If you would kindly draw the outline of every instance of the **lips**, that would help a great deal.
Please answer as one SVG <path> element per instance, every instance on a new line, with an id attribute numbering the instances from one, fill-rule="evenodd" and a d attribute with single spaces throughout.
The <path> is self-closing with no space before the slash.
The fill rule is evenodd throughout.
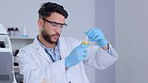
<path id="1" fill-rule="evenodd" d="M 57 39 L 59 38 L 59 35 L 52 35 L 52 38 Z"/>

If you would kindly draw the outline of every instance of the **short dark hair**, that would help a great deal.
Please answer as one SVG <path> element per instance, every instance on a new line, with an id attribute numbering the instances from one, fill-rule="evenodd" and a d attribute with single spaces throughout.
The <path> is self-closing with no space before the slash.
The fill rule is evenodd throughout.
<path id="1" fill-rule="evenodd" d="M 38 9 L 39 18 L 46 18 L 51 15 L 51 13 L 57 12 L 58 13 L 64 16 L 66 20 L 67 16 L 68 18 L 68 13 L 67 12 L 62 5 L 56 4 L 58 3 L 47 2 L 45 4 L 44 2 L 39 10 Z"/>

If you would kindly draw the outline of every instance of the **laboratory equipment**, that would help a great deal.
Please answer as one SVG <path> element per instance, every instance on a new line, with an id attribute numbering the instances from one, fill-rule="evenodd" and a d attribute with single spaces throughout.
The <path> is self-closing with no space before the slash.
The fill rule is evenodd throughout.
<path id="1" fill-rule="evenodd" d="M 7 32 L 2 24 L 0 24 L 0 45 L 1 43 L 0 48 L 0 83 L 16 83 L 15 76 L 14 75 L 13 60 L 12 49 L 9 37 L 8 38 Z"/>
<path id="2" fill-rule="evenodd" d="M 89 40 L 87 36 L 85 34 L 85 41 L 82 41 L 81 44 L 89 44 Z"/>
<path id="3" fill-rule="evenodd" d="M 21 36 L 22 37 L 28 37 L 27 33 L 27 29 L 25 28 L 23 28 L 23 32 Z"/>
<path id="4" fill-rule="evenodd" d="M 17 28 L 12 27 L 11 28 L 7 28 L 7 33 L 9 37 L 19 37 L 20 36 L 19 31 L 20 30 L 16 27 Z"/>
<path id="5" fill-rule="evenodd" d="M 43 80 L 41 83 L 56 83 L 54 77 L 53 76 L 51 77 L 47 77 L 44 79 Z"/>

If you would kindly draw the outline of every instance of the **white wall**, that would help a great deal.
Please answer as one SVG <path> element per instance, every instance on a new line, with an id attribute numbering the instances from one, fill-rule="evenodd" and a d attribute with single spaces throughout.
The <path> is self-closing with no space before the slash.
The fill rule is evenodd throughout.
<path id="1" fill-rule="evenodd" d="M 0 5 L 0 23 L 5 25 L 5 27 L 19 27 L 20 29 L 26 27 L 29 37 L 36 37 L 36 36 L 38 33 L 38 29 L 37 24 L 38 14 L 37 12 L 40 7 L 41 3 L 49 0 L 1 0 Z M 85 1 L 81 0 L 50 0 L 51 1 L 57 2 L 63 5 L 64 5 L 65 9 L 69 12 L 69 16 L 66 22 L 68 25 L 68 27 L 63 31 L 63 35 L 67 37 L 69 36 L 76 37 L 76 38 L 83 39 L 84 34 L 84 31 L 86 31 L 90 28 L 95 26 L 95 0 L 89 0 Z M 91 83 L 95 83 L 95 69 L 91 68 L 87 66 L 86 65 L 86 70 L 89 78 L 91 82 Z"/>
<path id="2" fill-rule="evenodd" d="M 148 0 L 115 0 L 115 44 L 117 51 L 119 55 L 119 58 L 116 64 L 116 83 L 148 83 L 148 43 L 148 4 Z"/>
<path id="3" fill-rule="evenodd" d="M 36 36 L 38 33 L 37 21 L 38 17 L 38 13 L 37 13 L 40 6 L 43 2 L 45 2 L 50 1 L 48 0 L 22 0 L 24 1 L 17 0 L 13 1 L 7 0 L 1 0 L 0 5 L 0 23 L 5 25 L 5 27 L 17 27 L 21 28 L 26 27 L 27 29 L 27 31 L 30 37 L 36 37 Z M 78 38 L 83 38 L 83 35 L 84 31 L 88 30 L 90 27 L 94 27 L 95 23 L 94 16 L 95 11 L 94 6 L 95 2 L 94 2 L 95 0 L 82 1 L 76 0 L 68 0 L 70 1 L 63 0 L 49 0 L 51 1 L 57 2 L 60 4 L 64 5 L 65 9 L 68 11 L 69 15 L 68 19 L 66 21 L 68 25 L 68 27 L 63 31 L 63 35 L 67 37 L 70 36 L 72 36 Z"/>
<path id="4" fill-rule="evenodd" d="M 27 29 L 27 33 L 28 31 L 29 36 L 34 37 L 35 35 L 35 33 L 36 35 L 38 31 L 37 26 L 37 9 L 39 8 L 39 4 L 40 4 L 38 0 L 38 2 L 35 0 L 22 0 L 24 1 L 18 0 L 1 0 L 0 5 L 0 22 L 2 25 L 3 23 L 5 27 L 16 27 L 21 28 L 19 29 L 26 27 Z"/>
<path id="5" fill-rule="evenodd" d="M 114 0 L 96 0 L 95 3 L 95 11 L 96 9 L 95 13 L 96 11 L 95 16 L 95 25 L 100 28 L 103 32 L 106 38 L 112 45 L 113 47 L 114 45 L 114 21 L 115 23 L 114 16 Z M 115 65 L 112 65 L 112 66 L 104 70 L 100 70 L 102 71 L 96 69 L 96 82 L 99 83 L 115 83 Z"/>

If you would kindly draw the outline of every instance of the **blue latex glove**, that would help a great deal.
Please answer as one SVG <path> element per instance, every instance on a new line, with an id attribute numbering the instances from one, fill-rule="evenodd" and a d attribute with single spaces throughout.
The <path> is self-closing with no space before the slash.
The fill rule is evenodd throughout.
<path id="1" fill-rule="evenodd" d="M 105 39 L 105 37 L 102 32 L 99 28 L 93 28 L 88 31 L 84 33 L 89 37 L 87 38 L 91 39 L 89 40 L 95 42 L 101 47 L 107 46 L 108 41 Z"/>
<path id="2" fill-rule="evenodd" d="M 85 59 L 87 54 L 87 49 L 89 46 L 85 44 L 82 44 L 78 46 L 71 51 L 70 55 L 65 58 L 65 64 L 67 68 L 71 68 L 70 67 L 75 65 L 79 63 Z"/>

